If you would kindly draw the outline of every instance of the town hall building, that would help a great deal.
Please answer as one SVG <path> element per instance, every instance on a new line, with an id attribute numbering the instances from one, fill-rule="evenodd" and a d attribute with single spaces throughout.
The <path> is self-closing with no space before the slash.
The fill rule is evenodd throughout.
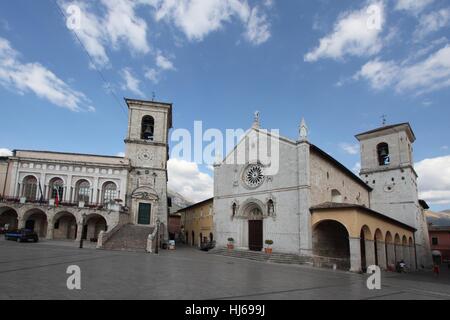
<path id="1" fill-rule="evenodd" d="M 105 156 L 43 151 L 14 150 L 12 156 L 0 158 L 0 227 L 6 226 L 10 229 L 23 228 L 34 230 L 41 238 L 52 239 L 77 240 L 84 239 L 97 242 L 99 247 L 113 249 L 146 249 L 149 235 L 158 235 L 161 240 L 167 240 L 168 210 L 167 179 L 168 137 L 172 124 L 172 104 L 156 102 L 126 99 L 129 111 L 127 135 L 125 140 L 126 152 L 124 157 Z"/>
<path id="2" fill-rule="evenodd" d="M 221 163 L 215 164 L 214 179 L 214 213 L 215 237 L 218 247 L 226 247 L 231 241 L 236 250 L 262 251 L 267 241 L 275 252 L 298 255 L 317 265 L 329 265 L 359 273 L 371 265 L 377 265 L 384 269 L 392 269 L 402 259 L 411 270 L 429 267 L 431 262 L 427 226 L 417 188 L 417 175 L 414 169 L 412 146 L 416 138 L 409 123 L 386 126 L 357 135 L 361 151 L 361 169 L 359 177 L 320 148 L 308 141 L 308 128 L 303 120 L 300 126 L 299 138 L 295 140 L 272 134 L 260 128 L 259 114 L 256 114 L 254 124 L 234 150 Z M 247 156 L 245 163 L 234 163 L 229 159 L 236 159 L 239 152 L 249 156 L 254 148 L 258 148 L 263 140 L 270 146 L 276 139 L 279 151 L 279 170 L 275 173 L 265 174 L 268 164 L 262 163 L 257 157 Z"/>

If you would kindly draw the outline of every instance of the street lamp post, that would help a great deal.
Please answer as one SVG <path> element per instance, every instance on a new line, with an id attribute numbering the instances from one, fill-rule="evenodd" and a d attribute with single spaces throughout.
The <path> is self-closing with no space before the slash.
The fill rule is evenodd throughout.
<path id="1" fill-rule="evenodd" d="M 87 214 L 83 213 L 82 218 L 82 224 L 81 229 L 82 227 L 81 234 L 79 248 L 82 249 L 83 249 L 83 237 L 84 229 L 86 222 L 86 215 Z"/>

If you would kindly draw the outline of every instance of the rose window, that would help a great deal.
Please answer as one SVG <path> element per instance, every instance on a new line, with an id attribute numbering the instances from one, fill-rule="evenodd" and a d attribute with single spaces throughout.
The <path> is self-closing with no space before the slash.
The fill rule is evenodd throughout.
<path id="1" fill-rule="evenodd" d="M 244 173 L 244 181 L 248 187 L 252 188 L 256 188 L 260 186 L 263 182 L 264 181 L 263 168 L 259 165 L 251 165 L 246 168 L 246 169 Z"/>

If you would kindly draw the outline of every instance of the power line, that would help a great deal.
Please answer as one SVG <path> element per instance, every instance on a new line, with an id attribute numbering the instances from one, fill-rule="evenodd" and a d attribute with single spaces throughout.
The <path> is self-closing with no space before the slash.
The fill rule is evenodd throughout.
<path id="1" fill-rule="evenodd" d="M 94 68 L 94 69 L 97 73 L 106 86 L 106 88 L 108 91 L 114 98 L 118 104 L 120 108 L 124 113 L 126 117 L 128 116 L 127 111 L 127 110 L 112 88 L 110 83 L 106 78 L 104 74 L 96 67 L 95 61 L 79 37 L 77 33 L 73 30 L 71 30 L 74 35 L 88 57 L 91 64 Z M 56 7 L 58 12 L 60 13 L 64 20 L 66 22 L 68 18 L 58 3 L 58 0 L 54 0 L 53 2 Z"/>

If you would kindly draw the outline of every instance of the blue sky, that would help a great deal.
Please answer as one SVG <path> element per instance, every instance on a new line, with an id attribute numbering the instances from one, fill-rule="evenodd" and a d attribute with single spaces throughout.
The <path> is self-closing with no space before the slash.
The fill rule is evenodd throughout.
<path id="1" fill-rule="evenodd" d="M 249 128 L 255 110 L 261 111 L 262 125 L 267 128 L 279 128 L 283 135 L 296 139 L 300 120 L 304 116 L 311 130 L 310 140 L 352 169 L 357 167 L 359 156 L 354 135 L 381 125 L 381 115 L 386 115 L 389 123 L 410 121 L 416 134 L 415 157 L 421 176 L 421 194 L 438 210 L 450 207 L 450 133 L 448 129 L 450 93 L 450 8 L 447 1 L 434 0 L 346 1 L 214 0 L 56 1 L 65 14 L 73 17 L 67 6 L 74 5 L 81 9 L 78 28 L 69 29 L 54 0 L 0 1 L 0 89 L 2 120 L 0 130 L 0 149 L 38 149 L 114 155 L 124 151 L 123 141 L 127 124 L 122 97 L 151 98 L 154 91 L 158 101 L 174 102 L 174 127 L 192 129 L 194 120 L 202 120 L 204 128 Z M 201 181 L 199 189 L 179 185 L 180 191 L 197 200 L 211 191 L 211 179 L 204 175 L 212 173 L 205 167 L 178 162 L 177 173 L 189 178 L 186 184 Z M 380 28 L 363 28 L 371 17 L 379 18 Z M 75 36 L 75 32 L 91 56 L 91 61 Z M 108 84 L 102 81 L 99 72 L 104 76 Z M 374 5 L 378 10 L 368 12 Z"/>

